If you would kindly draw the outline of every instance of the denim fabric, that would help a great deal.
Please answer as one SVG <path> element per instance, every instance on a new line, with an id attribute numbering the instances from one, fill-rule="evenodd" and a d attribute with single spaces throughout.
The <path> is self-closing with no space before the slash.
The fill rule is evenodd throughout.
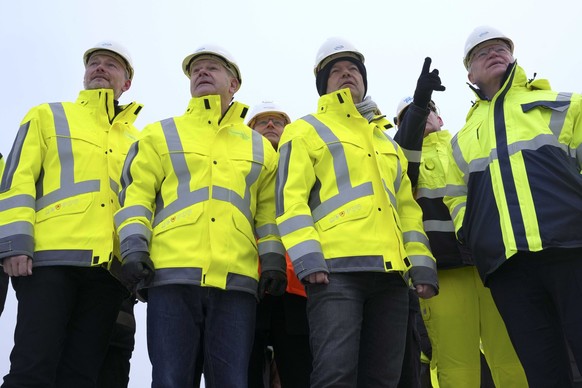
<path id="1" fill-rule="evenodd" d="M 197 359 L 200 347 L 203 347 L 205 385 L 209 388 L 247 388 L 247 371 L 253 340 L 255 322 L 256 300 L 250 293 L 235 291 L 227 291 L 215 288 L 186 285 L 165 285 L 148 289 L 147 326 L 148 353 L 152 364 L 152 388 L 193 387 L 195 378 Z"/>
<path id="2" fill-rule="evenodd" d="M 11 365 L 9 374 L 5 376 L 2 388 L 22 387 L 33 388 L 58 387 L 95 388 L 100 368 L 105 356 L 111 334 L 125 290 L 105 269 L 63 266 L 35 267 L 32 275 L 23 277 L 13 277 L 12 281 L 18 301 L 18 313 L 15 334 L 15 344 L 10 356 Z"/>
<path id="3" fill-rule="evenodd" d="M 306 286 L 307 298 L 307 309 L 310 331 L 310 340 L 313 357 L 313 371 L 311 375 L 311 388 L 396 387 L 399 380 L 403 361 L 407 328 L 409 299 L 407 286 L 399 274 L 390 273 L 360 272 L 358 273 L 330 273 L 328 285 L 310 284 Z"/>

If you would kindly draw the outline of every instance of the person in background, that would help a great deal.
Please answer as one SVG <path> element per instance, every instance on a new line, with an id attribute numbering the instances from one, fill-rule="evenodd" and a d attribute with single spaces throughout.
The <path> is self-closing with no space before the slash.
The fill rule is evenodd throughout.
<path id="1" fill-rule="evenodd" d="M 582 365 L 582 312 L 580 308 L 582 271 L 582 229 L 578 227 L 582 214 L 582 185 L 580 148 L 582 143 L 582 96 L 572 93 L 559 93 L 551 90 L 548 80 L 528 78 L 513 56 L 514 42 L 507 36 L 491 26 L 480 26 L 470 33 L 465 43 L 464 64 L 477 99 L 469 111 L 465 125 L 452 139 L 452 155 L 444 200 L 452 215 L 458 240 L 469 249 L 482 280 L 489 289 L 523 367 L 530 387 L 571 387 L 573 383 L 568 352 L 570 346 L 579 369 Z"/>
<path id="2" fill-rule="evenodd" d="M 254 344 L 249 367 L 249 387 L 258 388 L 266 388 L 270 386 L 264 383 L 264 373 L 265 365 L 270 365 L 268 357 L 270 353 L 267 346 L 272 344 L 274 356 L 274 363 L 282 388 L 300 388 L 309 387 L 312 359 L 309 346 L 309 331 L 306 313 L 306 296 L 304 287 L 295 274 L 290 260 L 287 254 L 287 290 L 282 296 L 275 296 L 266 294 L 257 307 L 257 319 Z M 280 138 L 286 125 L 291 122 L 290 118 L 278 104 L 270 101 L 263 101 L 252 108 L 247 125 L 262 135 L 270 141 L 274 149 L 277 150 Z"/>
<path id="3" fill-rule="evenodd" d="M 0 317 L 4 309 L 7 293 L 8 286 L 9 282 L 9 277 L 4 271 L 0 271 Z M 5 162 L 2 154 L 0 152 L 0 180 L 4 170 Z"/>
<path id="4" fill-rule="evenodd" d="M 243 123 L 248 106 L 232 100 L 242 81 L 240 68 L 229 52 L 216 45 L 203 45 L 183 60 L 182 69 L 190 81 L 191 99 L 184 115 L 166 119 L 145 127 L 139 140 L 132 148 L 124 165 L 120 201 L 123 207 L 115 216 L 122 246 L 122 272 L 126 281 L 147 292 L 147 327 L 148 351 L 152 365 L 152 387 L 193 387 L 197 369 L 198 353 L 203 350 L 205 387 L 247 387 L 247 375 L 255 328 L 256 298 L 263 298 L 266 293 L 282 295 L 287 285 L 284 251 L 275 222 L 275 181 L 277 155 L 268 140 Z M 258 260 L 262 267 L 258 276 Z"/>
<path id="5" fill-rule="evenodd" d="M 306 286 L 308 318 L 313 365 L 310 387 L 361 387 L 396 386 L 401 375 L 408 318 L 408 279 L 420 297 L 429 298 L 437 293 L 436 265 L 423 230 L 421 209 L 413 198 L 409 179 L 406 174 L 407 162 L 401 149 L 384 131 L 393 125 L 379 114 L 378 106 L 366 94 L 368 85 L 364 57 L 351 43 L 341 38 L 329 38 L 317 52 L 314 69 L 317 90 L 320 95 L 317 112 L 297 120 L 286 127 L 279 146 L 279 164 L 277 182 L 277 224 L 296 273 Z"/>
<path id="6" fill-rule="evenodd" d="M 449 164 L 451 133 L 442 129 L 443 121 L 435 104 L 431 99 L 434 90 L 442 90 L 438 70 L 430 70 L 431 59 L 426 57 L 413 97 L 406 97 L 399 103 L 395 120 L 399 128 L 394 138 L 402 147 L 409 162 L 408 172 L 416 199 L 423 211 L 423 224 L 436 260 L 440 287 L 439 297 L 420 301 L 422 316 L 432 344 L 431 367 L 438 370 L 438 383 L 440 388 L 471 387 L 481 386 L 481 343 L 496 387 L 527 387 L 527 380 L 490 293 L 483 285 L 471 258 L 471 252 L 458 245 L 454 231 L 454 227 L 449 211 L 443 201 Z"/>
<path id="7" fill-rule="evenodd" d="M 119 256 L 119 242 L 114 228 L 113 213 L 119 209 L 118 194 L 122 165 L 130 146 L 139 136 L 133 124 L 143 106 L 134 102 L 127 105 L 121 105 L 118 98 L 131 87 L 134 70 L 129 52 L 118 43 L 105 40 L 84 52 L 84 88 L 76 102 L 47 103 L 32 108 L 23 119 L 6 164 L 0 187 L 0 256 L 5 271 L 11 278 L 18 302 L 15 343 L 10 356 L 10 370 L 1 388 L 24 387 L 94 387 L 108 346 L 109 340 L 122 300 L 128 293 L 108 270 L 109 264 Z"/>

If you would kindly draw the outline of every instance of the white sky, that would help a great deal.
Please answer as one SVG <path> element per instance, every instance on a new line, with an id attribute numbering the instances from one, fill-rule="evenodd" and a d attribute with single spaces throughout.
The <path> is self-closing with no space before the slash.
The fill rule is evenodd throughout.
<path id="1" fill-rule="evenodd" d="M 135 70 L 132 88 L 121 97 L 121 104 L 136 100 L 146 105 L 136 124 L 139 129 L 151 122 L 183 113 L 189 100 L 189 82 L 181 69 L 181 62 L 186 55 L 204 43 L 217 43 L 230 51 L 237 60 L 242 73 L 243 84 L 235 99 L 251 106 L 265 99 L 274 100 L 287 109 L 292 120 L 315 111 L 318 97 L 312 70 L 316 52 L 323 41 L 330 36 L 341 36 L 348 39 L 365 55 L 368 74 L 368 93 L 389 118 L 393 117 L 399 100 L 413 92 L 425 56 L 431 56 L 447 91 L 432 95 L 440 109 L 446 128 L 454 132 L 460 129 L 474 96 L 465 83 L 467 79 L 462 60 L 465 39 L 474 27 L 484 24 L 492 25 L 511 37 L 516 45 L 515 56 L 531 78 L 536 71 L 538 78 L 548 78 L 555 90 L 582 92 L 580 40 L 582 33 L 577 1 L 507 0 L 469 1 L 465 0 L 417 1 L 357 0 L 295 0 L 286 2 L 275 0 L 189 0 L 103 0 L 96 2 L 72 0 L 0 0 L 0 73 L 4 78 L 0 109 L 0 153 L 8 154 L 21 119 L 31 107 L 44 102 L 74 101 L 82 87 L 83 68 L 82 55 L 87 48 L 101 40 L 112 39 L 124 44 L 132 54 Z M 139 305 L 136 312 L 138 323 L 137 344 L 133 359 L 130 388 L 149 387 L 150 369 L 145 342 L 145 305 Z M 11 291 L 0 322 L 0 376 L 7 374 L 16 312 L 15 298 Z"/>

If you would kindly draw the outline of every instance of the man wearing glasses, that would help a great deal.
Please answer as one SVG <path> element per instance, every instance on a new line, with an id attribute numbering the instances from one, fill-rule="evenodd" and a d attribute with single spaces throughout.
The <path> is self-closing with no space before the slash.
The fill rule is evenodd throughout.
<path id="1" fill-rule="evenodd" d="M 526 374 L 530 387 L 570 387 L 572 382 L 568 351 L 569 346 L 580 370 L 582 366 L 582 341 L 580 301 L 582 297 L 582 229 L 578 226 L 582 215 L 581 145 L 582 141 L 581 95 L 551 91 L 548 80 L 531 80 L 513 58 L 513 41 L 496 29 L 488 26 L 475 28 L 466 41 L 464 64 L 477 99 L 467 116 L 467 123 L 452 140 L 453 161 L 449 169 L 445 201 L 452 215 L 458 239 L 469 248 L 481 277 L 491 292 Z"/>

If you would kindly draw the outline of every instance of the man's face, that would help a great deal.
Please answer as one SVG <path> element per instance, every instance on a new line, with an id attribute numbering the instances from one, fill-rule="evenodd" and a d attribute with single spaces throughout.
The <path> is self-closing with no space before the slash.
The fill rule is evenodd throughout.
<path id="1" fill-rule="evenodd" d="M 497 40 L 487 41 L 477 46 L 474 50 L 471 57 L 468 75 L 470 82 L 477 85 L 484 84 L 488 84 L 502 78 L 506 71 L 508 66 L 514 59 L 509 48 L 504 42 Z"/>
<path id="2" fill-rule="evenodd" d="M 362 101 L 365 93 L 363 78 L 357 66 L 352 61 L 343 60 L 335 63 L 331 68 L 328 80 L 326 93 L 330 93 L 345 88 L 349 88 L 351 92 L 354 103 L 358 103 Z"/>
<path id="3" fill-rule="evenodd" d="M 104 88 L 109 89 L 113 89 L 115 98 L 116 99 L 120 98 L 121 94 L 129 89 L 132 81 L 127 78 L 127 71 L 123 63 L 113 56 L 109 55 L 106 51 L 98 51 L 91 55 L 85 67 L 84 82 L 84 86 L 86 90 Z"/>
<path id="4" fill-rule="evenodd" d="M 265 113 L 265 114 L 258 116 L 255 121 L 253 128 L 255 130 L 270 141 L 274 148 L 277 149 L 280 138 L 283 132 L 285 126 L 287 122 L 285 118 L 281 115 L 273 113 Z"/>
<path id="5" fill-rule="evenodd" d="M 442 120 L 436 111 L 429 107 L 430 111 L 429 115 L 428 115 L 425 127 L 424 135 L 425 137 L 429 134 L 435 132 L 440 131 L 442 126 L 443 126 L 443 122 Z"/>
<path id="6" fill-rule="evenodd" d="M 228 71 L 218 59 L 205 58 L 193 61 L 190 65 L 190 88 L 192 97 L 199 97 L 209 95 L 220 95 L 221 99 L 225 99 L 229 101 L 237 90 L 239 85 L 238 81 L 233 74 Z"/>

